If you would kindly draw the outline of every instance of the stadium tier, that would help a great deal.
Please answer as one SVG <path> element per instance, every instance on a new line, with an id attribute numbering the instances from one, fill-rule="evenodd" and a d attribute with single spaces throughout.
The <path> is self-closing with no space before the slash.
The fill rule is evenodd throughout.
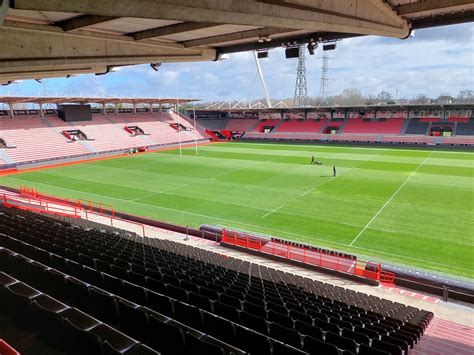
<path id="1" fill-rule="evenodd" d="M 464 105 L 441 108 L 435 110 L 429 105 L 425 107 L 421 105 L 411 109 L 404 108 L 403 106 L 386 108 L 378 106 L 366 107 L 350 107 L 322 108 L 318 111 L 295 109 L 276 109 L 272 112 L 255 110 L 230 112 L 222 111 L 197 111 L 196 117 L 213 117 L 213 120 L 205 119 L 199 121 L 202 125 L 215 132 L 225 125 L 225 129 L 234 132 L 245 132 L 243 136 L 239 135 L 237 139 L 277 140 L 363 143 L 416 144 L 431 144 L 435 145 L 464 146 L 470 145 L 471 141 L 457 136 L 474 136 L 474 121 L 472 117 L 472 105 Z M 246 115 L 245 119 L 239 118 Z M 223 122 L 220 126 L 219 119 Z"/>
<path id="2" fill-rule="evenodd" d="M 433 317 L 432 313 L 398 303 L 305 278 L 234 258 L 223 258 L 220 254 L 171 241 L 141 237 L 87 221 L 73 222 L 65 218 L 58 219 L 29 212 L 0 207 L 0 321 L 25 335 L 22 341 L 12 340 L 26 353 L 35 347 L 37 353 L 55 353 L 59 351 L 82 354 L 243 354 L 281 355 L 292 354 L 405 354 L 419 343 Z"/>
<path id="3" fill-rule="evenodd" d="M 321 129 L 325 124 L 327 120 L 325 118 L 317 120 L 310 119 L 304 120 L 295 120 L 295 119 L 284 121 L 280 124 L 278 128 L 275 132 L 305 132 L 320 133 Z"/>
<path id="4" fill-rule="evenodd" d="M 352 133 L 385 134 L 400 134 L 404 121 L 403 119 L 399 118 L 393 118 L 380 120 L 376 120 L 357 118 L 352 118 L 354 119 L 349 119 L 344 129 L 344 133 Z"/>
<path id="5" fill-rule="evenodd" d="M 192 129 L 192 124 L 185 119 L 173 113 L 141 113 L 134 114 L 122 113 L 115 115 L 92 114 L 92 121 L 65 122 L 55 114 L 51 114 L 41 117 L 37 114 L 10 117 L 6 115 L 0 116 L 0 137 L 5 144 L 0 150 L 0 157 L 3 161 L 3 165 L 11 166 L 65 158 L 74 158 L 92 156 L 99 156 L 104 153 L 111 152 L 119 153 L 134 148 L 146 147 L 150 148 L 180 142 L 188 142 L 205 139 L 199 131 L 195 133 Z M 135 127 L 144 134 L 136 134 L 126 129 L 127 126 Z M 177 131 L 170 126 L 174 124 L 180 124 L 184 127 L 182 131 Z"/>

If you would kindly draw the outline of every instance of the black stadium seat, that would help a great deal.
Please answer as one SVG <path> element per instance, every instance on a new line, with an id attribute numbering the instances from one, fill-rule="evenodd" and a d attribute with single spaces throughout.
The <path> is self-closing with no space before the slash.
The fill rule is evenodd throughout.
<path id="1" fill-rule="evenodd" d="M 223 258 L 219 254 L 167 240 L 143 238 L 111 229 L 98 230 L 94 224 L 84 221 L 68 221 L 0 207 L 0 309 L 17 321 L 31 319 L 30 324 L 22 324 L 31 331 L 40 324 L 48 324 L 38 332 L 45 342 L 69 353 L 126 354 L 178 354 L 201 353 L 234 355 L 253 354 L 331 354 L 366 353 L 382 354 L 386 351 L 397 354 L 412 347 L 421 337 L 432 317 L 431 313 L 371 296 L 304 278 L 234 258 Z M 308 282 L 313 288 L 308 292 Z"/>
<path id="2" fill-rule="evenodd" d="M 336 346 L 322 341 L 323 340 L 316 339 L 310 336 L 305 336 L 304 339 L 304 344 L 303 349 L 309 353 L 312 354 L 336 355 L 340 354 L 339 353 L 338 350 Z"/>

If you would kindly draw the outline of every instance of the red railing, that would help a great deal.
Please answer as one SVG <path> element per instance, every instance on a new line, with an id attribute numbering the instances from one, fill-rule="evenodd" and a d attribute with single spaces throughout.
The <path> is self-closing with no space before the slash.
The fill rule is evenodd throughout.
<path id="1" fill-rule="evenodd" d="M 115 217 L 115 211 L 112 205 L 108 204 L 94 202 L 89 200 L 79 199 L 78 201 L 79 205 L 83 207 L 87 207 L 88 211 L 91 212 L 96 211 L 100 213 L 101 215 L 105 213 L 105 211 L 109 212 L 111 214 L 112 218 Z"/>
<path id="2" fill-rule="evenodd" d="M 58 202 L 45 201 L 38 197 L 24 197 L 19 195 L 15 195 L 7 194 L 3 193 L 1 196 L 4 206 L 11 208 L 15 208 L 29 211 L 42 213 L 47 214 L 51 214 L 75 218 L 80 218 L 80 214 L 83 209 L 72 205 L 58 203 Z"/>
<path id="3" fill-rule="evenodd" d="M 335 255 L 324 253 L 319 251 L 297 246 L 276 242 L 271 240 L 236 231 L 231 231 L 223 229 L 221 242 L 242 247 L 259 251 L 263 253 L 300 262 L 306 264 L 336 271 L 347 274 L 381 282 L 394 283 L 394 274 L 390 272 L 382 271 L 382 265 L 379 263 L 368 262 L 355 259 L 334 254 Z"/>
<path id="4" fill-rule="evenodd" d="M 20 194 L 34 197 L 60 204 L 65 204 L 75 206 L 79 208 L 87 209 L 89 212 L 96 211 L 104 215 L 106 211 L 114 217 L 115 215 L 115 211 L 112 205 L 88 200 L 80 199 L 75 201 L 60 197 L 41 193 L 38 191 L 36 189 L 24 186 L 20 186 Z"/>
<path id="5" fill-rule="evenodd" d="M 394 284 L 395 280 L 394 279 L 394 274 L 393 272 L 389 272 L 382 270 L 380 272 L 380 282 L 391 284 Z"/>
<path id="6" fill-rule="evenodd" d="M 263 241 L 261 238 L 245 234 L 245 233 L 234 231 L 229 231 L 223 228 L 222 237 L 222 242 L 257 250 L 261 250 L 263 245 Z"/>

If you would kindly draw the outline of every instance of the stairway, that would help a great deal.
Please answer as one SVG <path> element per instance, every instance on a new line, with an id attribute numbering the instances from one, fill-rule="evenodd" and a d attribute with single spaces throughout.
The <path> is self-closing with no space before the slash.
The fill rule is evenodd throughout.
<path id="1" fill-rule="evenodd" d="M 257 119 L 255 124 L 252 126 L 251 127 L 247 132 L 252 132 L 255 128 L 260 122 L 260 119 Z"/>
<path id="2" fill-rule="evenodd" d="M 285 121 L 281 120 L 273 127 L 273 128 L 271 132 L 269 133 L 275 133 L 278 129 L 280 125 Z"/>
<path id="3" fill-rule="evenodd" d="M 343 123 L 339 128 L 337 132 L 337 134 L 342 134 L 344 129 L 346 126 L 349 120 L 349 118 L 345 118 Z"/>
<path id="4" fill-rule="evenodd" d="M 405 135 L 410 121 L 410 119 L 406 118 L 408 119 L 404 119 L 404 123 L 401 130 L 400 135 Z"/>
<path id="5" fill-rule="evenodd" d="M 65 138 L 60 129 L 56 127 L 52 124 L 49 121 L 46 117 L 44 117 L 40 119 L 54 131 L 62 137 Z M 85 141 L 78 140 L 77 142 L 87 149 L 89 151 L 94 153 L 98 152 L 91 144 Z M 78 129 L 71 124 L 66 122 L 69 126 L 75 129 Z"/>

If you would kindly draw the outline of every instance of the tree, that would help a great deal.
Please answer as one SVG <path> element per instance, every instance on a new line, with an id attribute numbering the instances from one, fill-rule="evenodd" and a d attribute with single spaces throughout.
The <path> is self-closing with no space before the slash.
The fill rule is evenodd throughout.
<path id="1" fill-rule="evenodd" d="M 424 94 L 418 94 L 414 100 L 412 100 L 412 103 L 417 104 L 425 104 L 430 103 L 430 99 Z"/>
<path id="2" fill-rule="evenodd" d="M 368 94 L 370 95 L 366 98 L 365 103 L 367 105 L 375 105 L 377 102 L 378 101 L 376 96 L 373 94 Z"/>
<path id="3" fill-rule="evenodd" d="M 455 103 L 456 99 L 448 94 L 446 93 L 444 93 L 439 96 L 439 97 L 434 100 L 435 103 L 442 104 L 448 104 Z"/>
<path id="4" fill-rule="evenodd" d="M 474 90 L 470 90 L 466 89 L 460 91 L 457 97 L 458 101 L 462 103 L 474 103 Z"/>
<path id="5" fill-rule="evenodd" d="M 338 101 L 337 99 L 338 97 L 340 102 L 336 102 L 342 105 L 360 105 L 364 104 L 364 99 L 362 95 L 360 90 L 356 88 L 345 88 L 342 93 L 335 98 L 336 100 L 334 101 Z"/>
<path id="6" fill-rule="evenodd" d="M 388 92 L 386 91 L 382 91 L 377 95 L 377 99 L 379 102 L 380 103 L 387 103 L 389 101 L 393 101 L 392 95 Z"/>

